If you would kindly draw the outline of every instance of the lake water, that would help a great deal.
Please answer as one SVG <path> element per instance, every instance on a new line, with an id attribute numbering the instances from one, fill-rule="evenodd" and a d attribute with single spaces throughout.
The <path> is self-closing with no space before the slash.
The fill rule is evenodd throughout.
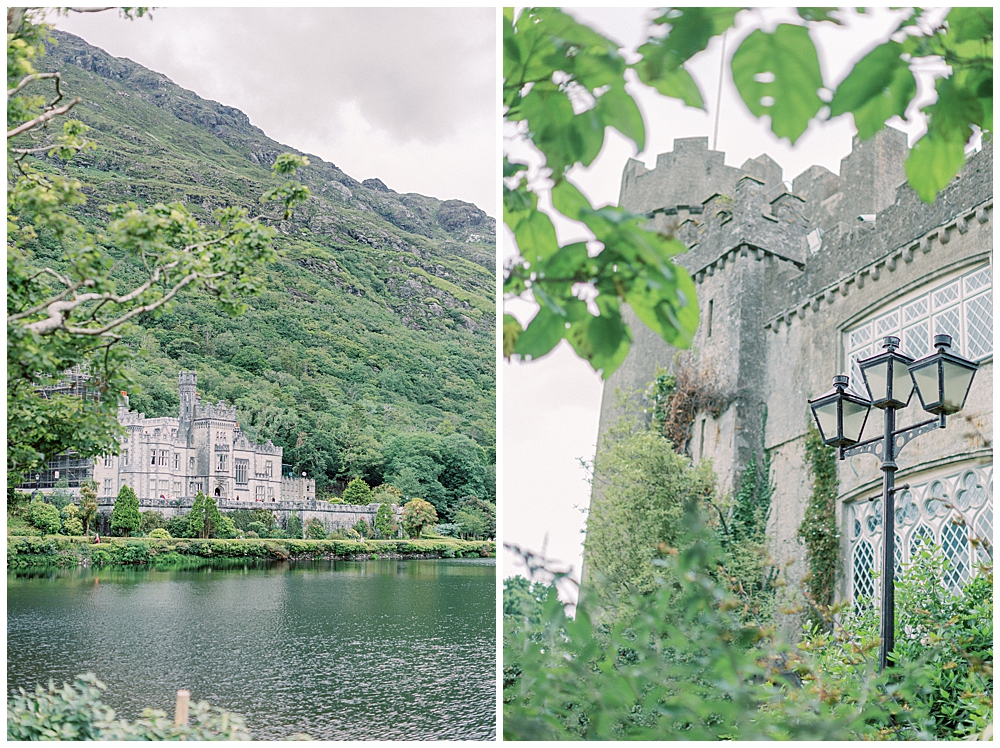
<path id="1" fill-rule="evenodd" d="M 254 739 L 281 739 L 301 731 L 316 739 L 493 739 L 496 735 L 495 559 L 475 560 L 385 560 L 358 562 L 315 562 L 190 571 L 75 570 L 8 572 L 7 690 L 55 681 L 59 685 L 88 670 L 109 686 L 103 700 L 122 717 L 135 720 L 146 707 L 164 709 L 171 717 L 177 689 L 188 688 L 192 697 L 244 715 Z"/>

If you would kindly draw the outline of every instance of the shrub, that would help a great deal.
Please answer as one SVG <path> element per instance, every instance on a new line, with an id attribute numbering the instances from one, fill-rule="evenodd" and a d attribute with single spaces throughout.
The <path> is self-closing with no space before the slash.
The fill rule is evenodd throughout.
<path id="1" fill-rule="evenodd" d="M 63 517 L 62 524 L 62 534 L 70 536 L 78 536 L 83 535 L 83 526 L 78 516 L 78 509 L 74 504 L 70 503 L 64 506 L 61 513 Z"/>
<path id="2" fill-rule="evenodd" d="M 355 505 L 366 505 L 372 501 L 372 491 L 368 484 L 361 478 L 356 478 L 350 482 L 341 497 L 344 504 Z"/>
<path id="3" fill-rule="evenodd" d="M 141 512 L 141 521 L 140 530 L 144 533 L 148 534 L 153 530 L 159 528 L 166 528 L 167 522 L 162 512 L 149 510 Z"/>
<path id="4" fill-rule="evenodd" d="M 51 504 L 46 503 L 40 495 L 31 501 L 29 514 L 30 520 L 34 526 L 46 534 L 55 534 L 59 532 L 61 525 L 60 513 L 58 509 Z"/>
<path id="5" fill-rule="evenodd" d="M 286 524 L 285 531 L 289 538 L 298 539 L 302 539 L 303 527 L 302 522 L 295 511 L 292 510 Z"/>
<path id="6" fill-rule="evenodd" d="M 172 537 L 166 529 L 162 527 L 157 527 L 150 531 L 149 536 L 150 538 L 161 539 L 169 539 Z"/>
<path id="7" fill-rule="evenodd" d="M 133 489 L 123 484 L 115 501 L 111 518 L 111 530 L 113 534 L 121 534 L 127 537 L 133 532 L 139 530 L 141 525 L 141 517 L 139 511 L 139 503 Z"/>
<path id="8" fill-rule="evenodd" d="M 170 518 L 166 522 L 165 528 L 171 537 L 178 538 L 189 537 L 189 527 L 190 529 L 189 515 L 185 514 Z"/>
<path id="9" fill-rule="evenodd" d="M 249 530 L 245 532 L 245 537 L 251 539 L 260 538 L 260 536 L 256 531 L 252 530 Z"/>
<path id="10" fill-rule="evenodd" d="M 267 535 L 267 529 L 263 523 L 257 521 L 253 521 L 243 528 L 248 535 L 251 532 L 255 533 L 255 537 L 262 537 Z"/>
<path id="11" fill-rule="evenodd" d="M 51 680 L 47 689 L 38 685 L 32 695 L 22 688 L 8 703 L 7 739 L 15 740 L 250 740 L 242 715 L 227 712 L 211 707 L 206 701 L 191 705 L 189 725 L 178 727 L 160 710 L 145 709 L 143 718 L 132 723 L 116 719 L 114 710 L 102 703 L 100 696 L 107 687 L 92 674 L 78 675 L 73 683 L 56 688 Z"/>
<path id="12" fill-rule="evenodd" d="M 316 540 L 325 539 L 327 535 L 327 530 L 321 521 L 315 518 L 311 518 L 306 522 L 305 529 L 306 535 L 308 538 Z"/>
<path id="13" fill-rule="evenodd" d="M 353 528 L 360 537 L 366 539 L 372 537 L 372 529 L 368 522 L 364 518 L 360 518 L 354 525 Z"/>

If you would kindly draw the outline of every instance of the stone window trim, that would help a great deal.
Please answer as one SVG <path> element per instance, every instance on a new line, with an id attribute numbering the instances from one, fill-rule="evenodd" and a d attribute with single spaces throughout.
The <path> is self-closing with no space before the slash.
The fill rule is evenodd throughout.
<path id="1" fill-rule="evenodd" d="M 235 477 L 235 481 L 237 485 L 248 485 L 249 477 L 249 459 L 234 459 Z"/>
<path id="2" fill-rule="evenodd" d="M 921 543 L 929 541 L 941 546 L 953 565 L 943 582 L 957 592 L 976 572 L 976 566 L 984 557 L 984 552 L 971 544 L 969 536 L 993 538 L 992 497 L 992 461 L 977 460 L 954 460 L 930 469 L 910 470 L 911 477 L 896 484 L 909 483 L 911 488 L 896 495 L 896 572 L 909 561 Z M 869 487 L 841 505 L 839 522 L 845 546 L 844 592 L 849 601 L 856 602 L 856 595 L 870 596 L 877 606 L 882 583 L 872 586 L 868 582 L 872 570 L 882 572 L 881 497 L 869 502 L 867 498 L 879 492 Z M 966 518 L 968 525 L 956 524 L 952 521 L 960 513 Z M 944 502 L 954 504 L 957 509 L 948 507 Z M 871 554 L 863 547 L 867 543 Z"/>
<path id="3" fill-rule="evenodd" d="M 990 360 L 993 354 L 992 327 L 992 264 L 980 262 L 962 262 L 960 267 L 925 278 L 891 300 L 873 307 L 842 328 L 842 369 L 851 376 L 851 390 L 867 395 L 856 361 L 879 353 L 882 338 L 886 335 L 894 335 L 901 338 L 900 352 L 918 359 L 933 352 L 933 335 L 944 332 L 950 334 L 955 341 L 953 349 L 958 354 L 980 362 Z"/>

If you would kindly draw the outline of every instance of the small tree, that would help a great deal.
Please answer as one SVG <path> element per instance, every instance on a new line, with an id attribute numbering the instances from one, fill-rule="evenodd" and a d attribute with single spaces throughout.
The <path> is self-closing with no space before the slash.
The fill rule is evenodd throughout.
<path id="1" fill-rule="evenodd" d="M 372 501 L 372 491 L 368 484 L 361 478 L 356 478 L 350 482 L 341 497 L 344 504 L 355 505 L 366 505 Z"/>
<path id="2" fill-rule="evenodd" d="M 289 538 L 301 539 L 303 534 L 303 524 L 297 513 L 293 511 L 288 518 L 285 530 Z"/>
<path id="3" fill-rule="evenodd" d="M 224 537 L 219 533 L 223 525 L 222 517 L 220 513 L 214 496 L 206 496 L 204 500 L 204 522 L 201 537 L 205 538 L 216 537 Z M 228 527 L 233 527 L 232 522 L 230 522 Z M 235 535 L 234 527 L 231 534 Z"/>
<path id="4" fill-rule="evenodd" d="M 113 507 L 111 519 L 111 530 L 113 534 L 121 534 L 128 538 L 131 532 L 139 530 L 141 525 L 141 518 L 138 499 L 130 486 L 122 485 Z"/>
<path id="5" fill-rule="evenodd" d="M 176 538 L 191 537 L 190 528 L 189 515 L 179 515 L 168 520 L 165 528 L 171 537 Z"/>
<path id="6" fill-rule="evenodd" d="M 470 507 L 463 507 L 456 512 L 455 517 L 455 524 L 460 528 L 459 531 L 463 537 L 477 539 L 482 537 L 487 533 L 489 525 L 489 518 L 483 511 Z"/>
<path id="7" fill-rule="evenodd" d="M 39 494 L 36 498 L 31 501 L 29 512 L 29 516 L 31 523 L 45 534 L 55 534 L 59 532 L 61 525 L 60 513 L 58 509 L 51 504 L 46 503 Z"/>
<path id="8" fill-rule="evenodd" d="M 205 508 L 206 498 L 203 492 L 199 491 L 193 503 L 192 508 L 188 516 L 188 536 L 196 538 L 201 537 L 205 526 Z"/>
<path id="9" fill-rule="evenodd" d="M 72 501 L 72 496 L 68 486 L 68 479 L 64 476 L 58 480 L 50 497 L 50 502 L 57 510 L 62 511 L 63 508 Z"/>
<path id="10" fill-rule="evenodd" d="M 372 536 L 372 529 L 368 522 L 363 518 L 361 518 L 354 524 L 353 529 L 358 533 L 361 538 L 366 539 Z"/>
<path id="11" fill-rule="evenodd" d="M 83 534 L 83 527 L 78 515 L 78 509 L 75 504 L 69 503 L 63 509 L 61 513 L 63 518 L 62 525 L 62 533 L 69 536 L 79 536 Z"/>
<path id="12" fill-rule="evenodd" d="M 320 520 L 316 518 L 310 518 L 305 525 L 305 531 L 306 535 L 309 539 L 320 540 L 326 538 L 327 532 L 326 528 Z"/>
<path id="13" fill-rule="evenodd" d="M 403 507 L 402 522 L 403 527 L 410 538 L 419 538 L 424 526 L 434 524 L 438 519 L 435 509 L 430 503 L 419 498 L 414 498 Z"/>
<path id="14" fill-rule="evenodd" d="M 89 534 L 90 523 L 96 518 L 98 509 L 97 498 L 97 485 L 95 481 L 91 480 L 86 480 L 81 485 L 81 499 L 79 517 L 84 535 Z"/>
<path id="15" fill-rule="evenodd" d="M 393 538 L 397 536 L 398 528 L 395 520 L 396 508 L 394 504 L 386 502 L 380 504 L 375 519 L 375 528 L 380 538 Z"/>

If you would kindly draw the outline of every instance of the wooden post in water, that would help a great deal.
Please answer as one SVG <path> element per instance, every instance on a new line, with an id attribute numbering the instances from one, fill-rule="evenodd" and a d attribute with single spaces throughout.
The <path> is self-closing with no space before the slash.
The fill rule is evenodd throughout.
<path id="1" fill-rule="evenodd" d="M 190 693 L 190 690 L 182 689 L 177 691 L 176 705 L 175 710 L 175 726 L 180 727 L 186 726 L 188 721 Z"/>

